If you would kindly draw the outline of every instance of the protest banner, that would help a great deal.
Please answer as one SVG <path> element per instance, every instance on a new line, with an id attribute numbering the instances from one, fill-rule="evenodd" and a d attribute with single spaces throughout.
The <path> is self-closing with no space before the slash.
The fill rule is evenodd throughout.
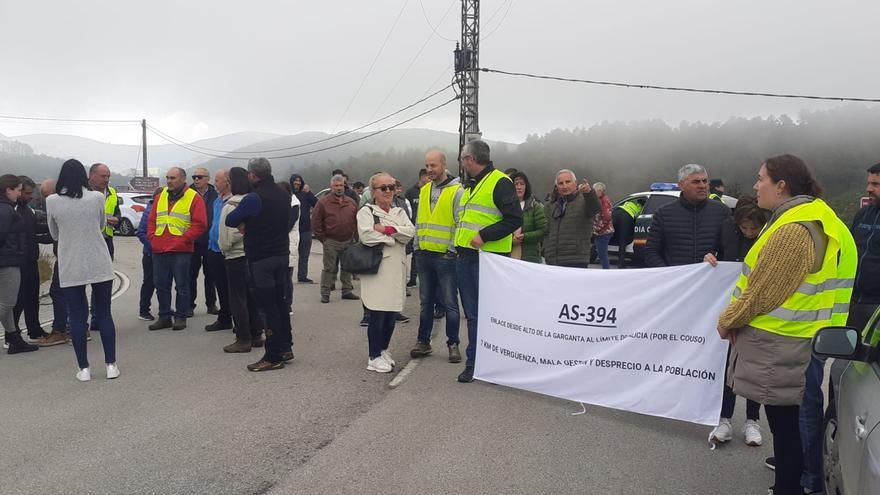
<path id="1" fill-rule="evenodd" d="M 478 332 L 475 375 L 477 379 L 575 401 L 707 425 L 718 424 L 728 344 L 717 335 L 718 314 L 728 305 L 732 289 L 741 270 L 741 263 L 719 263 L 716 268 L 704 263 L 674 267 L 633 270 L 572 269 L 531 263 L 480 252 L 480 288 Z"/>

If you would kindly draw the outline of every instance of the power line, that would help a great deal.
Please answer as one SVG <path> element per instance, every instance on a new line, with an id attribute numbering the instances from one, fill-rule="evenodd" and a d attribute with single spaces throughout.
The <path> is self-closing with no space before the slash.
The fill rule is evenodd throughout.
<path id="1" fill-rule="evenodd" d="M 337 148 L 363 140 L 391 130 L 437 110 L 448 105 L 458 99 L 458 94 L 456 96 L 419 114 L 390 126 L 378 130 L 348 141 L 318 149 L 286 155 L 267 157 L 269 159 L 277 159 L 298 157 L 317 153 Z M 235 160 L 247 160 L 250 158 L 214 154 L 198 150 L 178 142 L 174 142 L 150 126 L 147 128 L 159 137 L 171 143 L 188 150 L 196 153 L 217 158 Z"/>
<path id="2" fill-rule="evenodd" d="M 328 137 L 309 142 L 287 147 L 263 150 L 246 150 L 242 151 L 234 150 L 224 150 L 205 147 L 176 138 L 169 135 L 152 126 L 147 125 L 154 131 L 168 141 L 172 141 L 176 144 L 180 144 L 185 145 L 191 148 L 228 155 L 233 154 L 248 154 L 250 157 L 256 154 L 273 153 L 277 152 L 303 148 L 335 139 L 356 132 L 399 114 L 419 104 L 432 98 L 453 86 L 453 83 L 452 83 L 394 112 L 350 130 L 345 131 Z"/>
<path id="3" fill-rule="evenodd" d="M 335 131 L 347 115 L 353 103 L 362 89 L 368 77 L 371 73 L 378 59 L 382 53 L 390 37 L 399 21 L 409 2 L 409 0 L 405 0 L 392 25 L 385 37 L 383 42 L 362 79 L 357 89 L 347 105 L 342 115 L 334 127 L 333 131 Z"/>
<path id="4" fill-rule="evenodd" d="M 429 19 L 424 5 L 423 0 L 418 0 L 425 20 L 428 25 L 432 30 L 435 35 L 444 40 L 452 42 L 458 41 L 457 40 L 446 37 L 439 33 L 438 29 L 431 23 Z M 438 27 L 441 25 L 446 16 L 445 14 L 436 27 Z M 453 0 L 454 4 L 457 0 Z"/>
<path id="5" fill-rule="evenodd" d="M 495 33 L 500 28 L 510 11 L 514 0 L 509 0 L 507 9 L 502 17 L 496 26 L 489 32 L 485 36 L 481 36 L 481 41 L 485 40 Z M 487 25 L 497 14 L 503 6 L 503 2 L 499 7 L 487 21 Z"/>
<path id="6" fill-rule="evenodd" d="M 370 118 L 372 118 L 382 107 L 388 100 L 411 69 L 435 34 L 436 32 L 430 34 L 423 43 L 415 55 L 410 61 L 406 68 L 378 106 L 376 108 Z M 440 20 L 441 24 L 448 15 L 452 7 L 456 2 L 458 0 L 453 0 L 449 5 Z"/>
<path id="7" fill-rule="evenodd" d="M 482 72 L 525 77 L 539 79 L 582 83 L 586 84 L 612 86 L 628 88 L 700 93 L 766 97 L 837 101 L 865 102 L 880 103 L 880 99 L 832 96 L 823 96 L 796 94 L 738 91 L 714 89 L 705 89 L 684 87 L 664 86 L 645 84 L 590 80 L 552 76 L 506 71 L 488 68 L 480 68 Z"/>
<path id="8" fill-rule="evenodd" d="M 36 121 L 67 123 L 109 123 L 132 124 L 139 124 L 141 120 L 115 120 L 93 119 L 72 119 L 60 118 L 38 117 L 18 116 L 0 115 L 0 119 L 13 120 Z"/>

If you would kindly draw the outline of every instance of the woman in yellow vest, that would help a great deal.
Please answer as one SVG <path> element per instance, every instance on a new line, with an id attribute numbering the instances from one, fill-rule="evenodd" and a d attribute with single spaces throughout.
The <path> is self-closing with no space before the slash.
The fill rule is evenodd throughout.
<path id="1" fill-rule="evenodd" d="M 718 324 L 719 335 L 734 344 L 728 371 L 728 383 L 736 394 L 763 404 L 773 437 L 775 476 L 774 494 L 802 494 L 801 476 L 804 469 L 799 416 L 805 388 L 805 374 L 811 359 L 810 341 L 820 327 L 845 323 L 856 264 L 855 245 L 848 229 L 820 197 L 823 191 L 803 161 L 792 154 L 768 158 L 761 167 L 754 187 L 760 207 L 772 211 L 772 216 L 744 260 L 742 273 L 732 296 L 732 302 L 720 316 Z"/>

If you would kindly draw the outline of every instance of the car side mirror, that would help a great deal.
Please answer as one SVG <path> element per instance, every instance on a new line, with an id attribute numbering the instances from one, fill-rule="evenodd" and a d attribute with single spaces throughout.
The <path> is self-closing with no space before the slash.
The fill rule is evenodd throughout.
<path id="1" fill-rule="evenodd" d="M 855 359 L 859 349 L 860 332 L 854 328 L 848 327 L 826 327 L 819 330 L 814 336 L 812 340 L 812 349 L 814 354 L 820 357 L 828 357 L 848 359 Z"/>

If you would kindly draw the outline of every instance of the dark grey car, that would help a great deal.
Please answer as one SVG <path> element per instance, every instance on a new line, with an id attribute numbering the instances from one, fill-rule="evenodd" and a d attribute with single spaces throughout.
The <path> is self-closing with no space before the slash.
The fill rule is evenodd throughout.
<path id="1" fill-rule="evenodd" d="M 822 328 L 813 338 L 813 351 L 817 356 L 836 358 L 832 371 L 832 382 L 835 392 L 835 396 L 827 411 L 823 451 L 824 455 L 825 493 L 831 495 L 880 495 L 880 398 L 880 308 L 873 315 L 865 329 L 834 327 Z"/>

